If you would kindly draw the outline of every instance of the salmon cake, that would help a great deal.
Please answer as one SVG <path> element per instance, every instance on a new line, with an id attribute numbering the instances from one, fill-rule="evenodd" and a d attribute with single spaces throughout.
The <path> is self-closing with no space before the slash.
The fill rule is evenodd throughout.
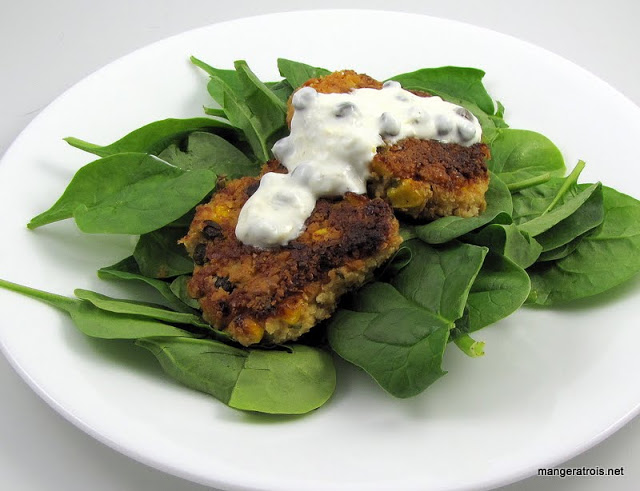
<path id="1" fill-rule="evenodd" d="M 193 276 L 188 285 L 189 294 L 199 301 L 205 320 L 245 346 L 261 343 L 281 343 L 297 339 L 320 321 L 329 317 L 336 308 L 339 298 L 346 292 L 362 285 L 372 278 L 374 270 L 390 258 L 400 245 L 399 225 L 390 206 L 383 199 L 348 193 L 341 199 L 320 199 L 306 222 L 304 232 L 286 245 L 265 249 L 245 245 L 236 238 L 235 229 L 242 206 L 259 186 L 259 178 L 245 177 L 227 183 L 209 202 L 198 207 L 187 236 L 181 239 L 195 263 Z M 287 170 L 274 161 L 266 165 L 265 170 L 283 173 Z"/>
<path id="2" fill-rule="evenodd" d="M 456 143 L 443 143 L 437 140 L 406 138 L 393 144 L 379 147 L 370 165 L 370 174 L 367 186 L 370 196 L 384 198 L 394 209 L 419 221 L 426 221 L 448 216 L 473 217 L 483 212 L 486 207 L 485 194 L 488 188 L 489 178 L 486 162 L 490 156 L 489 148 L 482 142 L 467 146 Z M 302 87 L 310 87 L 321 93 L 347 93 L 359 88 L 382 89 L 384 84 L 364 74 L 345 69 L 322 77 L 308 80 Z M 467 110 L 459 107 L 459 115 L 467 119 L 473 118 Z M 292 119 L 295 110 L 290 102 L 288 113 L 288 122 Z M 420 97 L 431 97 L 427 92 L 409 91 Z"/>

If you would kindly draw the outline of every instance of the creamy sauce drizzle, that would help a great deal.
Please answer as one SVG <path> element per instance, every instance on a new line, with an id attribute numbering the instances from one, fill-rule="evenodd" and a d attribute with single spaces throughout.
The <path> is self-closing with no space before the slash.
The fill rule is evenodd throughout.
<path id="1" fill-rule="evenodd" d="M 454 143 L 469 146 L 481 141 L 481 129 L 477 119 L 468 110 L 435 97 L 421 97 L 402 89 L 399 83 L 391 81 L 384 83 L 382 90 L 363 88 L 344 94 L 322 94 L 309 87 L 298 90 L 291 99 L 294 109 L 290 135 L 276 142 L 272 150 L 275 156 L 288 170 L 289 174 L 267 173 L 262 177 L 259 187 L 241 209 L 235 235 L 242 242 L 262 249 L 286 244 L 301 234 L 306 220 L 313 212 L 317 198 L 343 196 L 346 192 L 365 193 L 369 167 L 378 147 L 393 144 L 404 138 L 434 139 L 446 143 Z"/>

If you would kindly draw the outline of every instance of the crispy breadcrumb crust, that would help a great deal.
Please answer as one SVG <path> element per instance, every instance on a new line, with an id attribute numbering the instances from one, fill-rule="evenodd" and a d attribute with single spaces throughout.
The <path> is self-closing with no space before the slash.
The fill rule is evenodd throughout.
<path id="1" fill-rule="evenodd" d="M 411 138 L 399 141 L 396 145 L 380 148 L 370 165 L 371 176 L 368 182 L 368 191 L 371 196 L 384 198 L 397 210 L 419 220 L 431 220 L 446 216 L 473 217 L 479 215 L 486 207 L 485 194 L 488 188 L 489 177 L 485 161 L 490 157 L 488 147 L 482 143 L 466 147 L 455 144 L 446 144 L 433 140 L 420 140 Z"/>
<path id="2" fill-rule="evenodd" d="M 341 294 L 360 286 L 370 279 L 374 270 L 392 256 L 402 241 L 398 232 L 399 226 L 392 210 L 384 200 L 349 193 L 341 200 L 320 199 L 308 220 L 304 232 L 286 246 L 263 250 L 242 244 L 236 237 L 235 228 L 241 208 L 260 183 L 257 178 L 245 177 L 230 182 L 213 196 L 210 202 L 198 207 L 187 236 L 182 240 L 195 263 L 193 276 L 188 286 L 189 294 L 199 301 L 205 319 L 213 326 L 228 333 L 236 340 L 246 346 L 262 342 L 281 343 L 296 339 L 334 311 Z M 275 161 L 268 164 L 265 170 L 285 172 Z"/>
<path id="3" fill-rule="evenodd" d="M 394 209 L 419 221 L 425 221 L 447 216 L 473 217 L 483 212 L 486 207 L 485 194 L 488 188 L 489 178 L 486 162 L 490 156 L 489 149 L 485 144 L 479 143 L 468 147 L 453 143 L 443 143 L 433 140 L 405 139 L 393 145 L 380 147 L 370 166 L 371 173 L 368 185 L 369 196 L 379 197 L 389 202 Z M 321 93 L 347 93 L 354 89 L 363 88 L 382 89 L 382 83 L 364 74 L 359 74 L 351 70 L 343 70 L 307 81 L 303 86 L 309 86 Z M 288 122 L 290 123 L 294 110 L 290 103 L 288 109 Z M 410 91 L 422 97 L 429 97 L 428 92 Z"/>

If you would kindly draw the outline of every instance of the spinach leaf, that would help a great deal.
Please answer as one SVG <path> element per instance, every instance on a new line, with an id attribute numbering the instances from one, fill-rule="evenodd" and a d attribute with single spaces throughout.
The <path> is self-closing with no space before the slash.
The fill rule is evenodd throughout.
<path id="1" fill-rule="evenodd" d="M 468 319 L 467 332 L 472 332 L 494 323 L 516 311 L 526 300 L 530 292 L 531 284 L 528 274 L 518 265 L 501 255 L 494 253 L 489 253 L 472 285 L 467 299 Z"/>
<path id="2" fill-rule="evenodd" d="M 538 258 L 542 251 L 542 246 L 533 238 L 528 233 L 521 231 L 515 224 L 490 224 L 482 229 L 478 232 L 466 235 L 464 239 L 472 244 L 486 246 L 493 252 L 504 256 L 512 261 L 522 268 L 526 268 L 532 265 Z"/>
<path id="3" fill-rule="evenodd" d="M 559 204 L 563 203 L 577 195 L 580 189 L 577 183 L 580 174 L 584 168 L 584 162 L 580 160 L 576 166 L 569 175 L 563 178 L 552 178 L 547 180 L 539 185 L 526 187 L 513 194 L 513 206 L 514 204 L 513 217 L 514 223 L 519 225 L 547 214 Z"/>
<path id="4" fill-rule="evenodd" d="M 292 345 L 289 351 L 239 349 L 213 340 L 178 338 L 152 338 L 139 340 L 137 344 L 149 350 L 156 356 L 165 372 L 186 386 L 212 395 L 231 407 L 243 410 L 275 414 L 303 414 L 321 406 L 329 399 L 335 388 L 335 369 L 330 355 L 324 351 L 303 345 Z"/>
<path id="5" fill-rule="evenodd" d="M 477 217 L 467 218 L 452 216 L 440 218 L 427 224 L 414 227 L 414 234 L 424 241 L 431 244 L 441 244 L 461 236 L 491 222 L 507 224 L 511 222 L 510 216 L 513 208 L 511 194 L 505 184 L 495 174 L 491 174 L 489 187 L 485 196 L 487 203 L 486 210 Z"/>
<path id="6" fill-rule="evenodd" d="M 227 345 L 218 341 L 208 339 L 174 338 L 158 338 L 139 339 L 136 344 L 150 351 L 158 360 L 164 371 L 170 376 L 187 387 L 212 395 L 224 403 L 228 403 L 238 377 L 243 368 L 248 354 L 247 350 Z"/>
<path id="7" fill-rule="evenodd" d="M 207 170 L 185 171 L 167 164 L 156 157 L 139 153 L 121 153 L 99 159 L 80 168 L 58 201 L 47 211 L 33 218 L 27 226 L 31 229 L 57 221 L 73 217 L 81 231 L 88 233 L 143 234 L 159 228 L 182 216 L 197 204 L 215 186 L 216 175 Z"/>
<path id="8" fill-rule="evenodd" d="M 200 309 L 200 305 L 198 301 L 190 296 L 188 293 L 188 283 L 191 279 L 191 275 L 185 275 L 187 274 L 176 277 L 171 283 L 170 288 L 171 292 L 177 297 L 185 304 L 194 309 Z"/>
<path id="9" fill-rule="evenodd" d="M 213 67 L 191 55 L 190 59 L 192 63 L 206 72 L 212 79 L 215 78 L 220 80 L 233 91 L 237 92 L 241 91 L 242 84 L 241 83 L 238 74 L 235 70 L 221 69 Z M 207 86 L 208 92 L 219 105 L 224 108 L 224 93 L 219 85 L 211 80 Z"/>
<path id="10" fill-rule="evenodd" d="M 569 197 L 550 211 L 518 225 L 520 230 L 536 237 L 558 226 L 558 229 L 544 239 L 550 245 L 544 251 L 568 242 L 584 231 L 594 227 L 601 218 L 598 213 L 602 200 L 600 183 L 596 183 L 580 190 L 576 195 Z M 568 222 L 566 227 L 563 227 L 563 222 L 568 219 L 589 201 L 593 199 L 584 212 L 574 219 Z M 557 231 L 564 229 L 563 236 L 556 238 Z M 568 226 L 575 227 L 575 234 L 573 229 Z M 554 242 L 559 242 L 554 246 Z M 579 229 L 583 231 L 578 233 Z"/>
<path id="11" fill-rule="evenodd" d="M 576 249 L 578 245 L 584 238 L 586 234 L 584 234 L 577 237 L 570 242 L 561 246 L 552 249 L 541 253 L 536 262 L 552 261 L 564 258 L 570 254 Z"/>
<path id="12" fill-rule="evenodd" d="M 522 182 L 548 173 L 553 176 L 562 176 L 565 171 L 564 159 L 556 146 L 546 137 L 534 131 L 510 129 L 500 129 L 491 143 L 491 159 L 487 162 L 488 168 L 508 185 L 512 186 Z"/>
<path id="13" fill-rule="evenodd" d="M 340 309 L 328 322 L 328 336 L 331 347 L 338 355 L 364 369 L 387 391 L 397 397 L 409 397 L 420 393 L 445 373 L 441 368 L 442 356 L 455 320 L 462 315 L 468 294 L 482 264 L 487 250 L 473 245 L 458 243 L 436 248 L 417 240 L 411 240 L 404 244 L 411 252 L 412 259 L 392 279 L 392 284 L 377 282 L 363 288 L 352 298 L 350 306 L 353 310 Z"/>
<path id="14" fill-rule="evenodd" d="M 203 321 L 199 316 L 191 314 L 172 311 L 167 309 L 160 305 L 152 304 L 131 300 L 118 299 L 109 297 L 96 292 L 80 289 L 73 291 L 77 298 L 87 301 L 102 310 L 122 314 L 129 314 L 141 317 L 149 318 L 173 324 L 184 324 L 191 325 L 209 330 L 212 329 L 210 325 Z"/>
<path id="15" fill-rule="evenodd" d="M 186 148 L 183 152 L 179 144 L 173 144 L 159 154 L 159 158 L 166 161 L 175 166 L 185 170 L 204 169 L 209 170 L 220 176 L 227 176 L 230 180 L 245 176 L 254 176 L 258 174 L 260 169 L 259 165 L 251 160 L 241 151 L 222 137 L 210 133 L 194 132 L 189 135 L 187 141 Z"/>
<path id="16" fill-rule="evenodd" d="M 536 240 L 542 245 L 544 251 L 550 251 L 566 245 L 570 243 L 583 234 L 593 229 L 602 223 L 604 216 L 603 196 L 602 187 L 599 183 L 595 185 L 581 185 L 577 187 L 584 193 L 593 189 L 592 193 L 582 205 L 573 213 L 546 231 L 536 236 Z M 525 227 L 532 222 L 527 222 L 519 228 Z"/>
<path id="17" fill-rule="evenodd" d="M 389 79 L 398 81 L 406 89 L 420 90 L 444 97 L 446 95 L 466 100 L 476 105 L 484 112 L 489 115 L 496 114 L 494 103 L 485 88 L 482 82 L 485 72 L 475 68 L 446 66 L 437 68 L 426 68 L 411 72 L 393 76 Z"/>
<path id="18" fill-rule="evenodd" d="M 77 329 L 91 337 L 106 339 L 134 339 L 158 336 L 193 336 L 190 332 L 158 321 L 150 318 L 132 314 L 118 313 L 103 309 L 90 302 L 66 297 L 34 289 L 6 281 L 0 279 L 0 288 L 4 288 L 44 302 L 69 314 Z"/>
<path id="19" fill-rule="evenodd" d="M 167 119 L 154 122 L 137 129 L 110 145 L 102 146 L 94 144 L 72 137 L 68 137 L 64 139 L 68 144 L 85 151 L 103 157 L 120 153 L 128 152 L 147 153 L 156 155 L 172 143 L 180 140 L 190 133 L 196 131 L 210 131 L 231 130 L 232 126 L 223 121 L 207 118 L 193 118 L 189 119 Z"/>
<path id="20" fill-rule="evenodd" d="M 354 311 L 372 313 L 382 313 L 396 309 L 408 309 L 416 306 L 412 301 L 407 298 L 389 283 L 377 281 L 369 284 L 362 288 L 350 298 L 346 308 Z"/>
<path id="21" fill-rule="evenodd" d="M 336 376 L 331 356 L 324 351 L 306 346 L 290 346 L 288 351 L 267 351 L 236 348 L 216 340 L 193 338 L 191 333 L 158 320 L 210 328 L 195 316 L 174 312 L 144 303 L 115 299 L 87 290 L 76 290 L 77 300 L 0 280 L 0 287 L 37 299 L 68 313 L 79 330 L 88 336 L 106 339 L 135 339 L 137 344 L 150 350 L 158 359 L 166 372 L 180 382 L 192 388 L 209 393 L 234 408 L 276 414 L 303 414 L 319 407 L 329 399 L 335 388 Z"/>
<path id="22" fill-rule="evenodd" d="M 145 276 L 153 278 L 169 278 L 192 272 L 194 267 L 192 259 L 188 255 L 184 246 L 177 243 L 186 233 L 185 229 L 167 226 L 157 230 L 141 235 L 138 241 L 133 254 L 141 273 Z"/>
<path id="23" fill-rule="evenodd" d="M 607 187 L 603 187 L 605 213 L 603 223 L 581 240 L 573 252 L 560 260 L 540 263 L 529 269 L 532 285 L 532 291 L 528 302 L 540 305 L 556 305 L 597 294 L 622 283 L 635 275 L 640 269 L 640 255 L 637 250 L 640 246 L 640 201 Z"/>
<path id="24" fill-rule="evenodd" d="M 284 112 L 282 113 L 281 124 L 278 122 L 274 123 L 271 119 L 264 121 L 259 118 L 246 103 L 243 95 L 235 92 L 220 79 L 214 76 L 211 81 L 222 91 L 223 97 L 222 105 L 226 115 L 233 125 L 237 127 L 243 131 L 255 155 L 260 161 L 265 162 L 270 159 L 270 146 L 267 142 L 271 135 L 285 126 Z M 278 113 L 269 113 L 272 117 L 278 115 Z"/>
<path id="25" fill-rule="evenodd" d="M 540 216 L 548 207 L 554 199 L 565 180 L 561 178 L 553 178 L 548 181 L 539 185 L 520 190 L 512 195 L 513 209 L 512 219 L 515 224 L 521 224 Z M 567 195 L 572 197 L 576 195 L 575 188 L 568 191 Z"/>
<path id="26" fill-rule="evenodd" d="M 287 80 L 282 80 L 278 82 L 270 82 L 264 83 L 274 95 L 281 101 L 286 105 L 289 99 L 289 98 L 293 92 L 293 88 Z"/>
<path id="27" fill-rule="evenodd" d="M 184 302 L 180 296 L 175 294 L 170 284 L 164 281 L 147 277 L 141 274 L 137 263 L 133 255 L 113 265 L 102 268 L 98 271 L 98 276 L 102 279 L 114 279 L 141 282 L 146 284 L 157 290 L 166 301 L 169 307 L 178 312 L 196 314 L 196 312 L 191 304 Z"/>
<path id="28" fill-rule="evenodd" d="M 285 114 L 287 110 L 286 103 L 276 96 L 250 69 L 246 61 L 242 60 L 234 61 L 234 65 L 240 81 L 247 105 L 253 109 L 255 114 L 267 120 L 272 118 L 270 112 L 278 110 Z M 281 120 L 276 117 L 276 121 Z"/>
<path id="29" fill-rule="evenodd" d="M 332 72 L 323 68 L 315 67 L 302 63 L 282 58 L 278 58 L 277 63 L 280 75 L 283 76 L 294 90 L 303 85 L 309 79 L 321 77 L 327 75 Z"/>
<path id="30" fill-rule="evenodd" d="M 243 132 L 254 154 L 263 163 L 271 158 L 270 149 L 277 139 L 284 135 L 286 128 L 285 118 L 286 112 L 286 103 L 283 99 L 283 92 L 287 91 L 286 85 L 282 84 L 276 87 L 272 84 L 268 86 L 259 80 L 249 68 L 245 61 L 239 60 L 234 63 L 235 71 L 216 69 L 197 59 L 192 57 L 192 62 L 207 72 L 211 77 L 208 87 L 209 93 L 220 106 L 231 124 Z"/>
<path id="31" fill-rule="evenodd" d="M 328 334 L 331 347 L 341 357 L 362 368 L 373 377 L 380 386 L 394 396 L 404 398 L 413 396 L 423 391 L 445 373 L 441 367 L 443 352 L 446 347 L 449 333 L 450 323 L 426 310 L 414 307 L 393 309 L 382 313 L 356 312 L 342 309 L 337 311 L 330 320 Z"/>
<path id="32" fill-rule="evenodd" d="M 390 282 L 405 298 L 439 316 L 452 322 L 462 316 L 467 296 L 487 253 L 487 248 L 461 243 L 453 242 L 437 248 L 428 245 L 418 240 L 412 240 L 403 245 L 411 250 L 412 256 L 411 262 L 400 271 Z"/>
<path id="33" fill-rule="evenodd" d="M 323 405 L 330 397 L 335 390 L 336 380 L 335 368 L 330 354 L 323 350 L 303 345 L 287 345 L 288 350 L 251 350 L 239 375 L 228 404 L 237 409 L 275 414 L 304 414 Z"/>
<path id="34" fill-rule="evenodd" d="M 560 202 L 565 199 L 565 197 L 569 192 L 577 190 L 577 182 L 581 173 L 585 166 L 585 161 L 579 161 L 572 171 L 564 180 L 558 191 L 551 202 L 542 213 L 542 216 L 550 211 Z"/>

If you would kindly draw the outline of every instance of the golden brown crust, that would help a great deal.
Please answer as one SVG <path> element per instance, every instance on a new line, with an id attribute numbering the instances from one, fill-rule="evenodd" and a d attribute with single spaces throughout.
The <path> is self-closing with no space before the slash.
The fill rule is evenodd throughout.
<path id="1" fill-rule="evenodd" d="M 370 165 L 371 177 L 368 183 L 370 195 L 385 198 L 395 209 L 418 219 L 426 219 L 431 220 L 440 217 L 453 215 L 463 217 L 478 216 L 486 207 L 485 194 L 488 187 L 489 177 L 485 161 L 489 158 L 489 148 L 483 144 L 477 144 L 467 147 L 455 144 L 446 144 L 433 140 L 404 139 L 392 146 L 380 148 Z"/>
<path id="2" fill-rule="evenodd" d="M 349 193 L 341 200 L 319 200 L 301 235 L 286 246 L 263 251 L 243 244 L 235 237 L 235 228 L 241 207 L 255 189 L 259 179 L 247 177 L 230 182 L 207 203 L 198 207 L 188 235 L 182 240 L 196 264 L 189 286 L 189 294 L 199 300 L 205 319 L 215 327 L 225 330 L 244 346 L 263 341 L 279 343 L 295 339 L 334 311 L 339 297 L 348 290 L 358 287 L 371 277 L 373 270 L 391 257 L 401 242 L 398 232 L 398 223 L 387 203 L 380 199 L 373 199 Z M 283 168 L 272 162 L 266 168 L 282 172 Z"/>
<path id="3" fill-rule="evenodd" d="M 346 93 L 354 89 L 361 88 L 365 88 L 382 89 L 382 83 L 365 74 L 359 74 L 352 70 L 344 70 L 331 73 L 325 76 L 308 80 L 302 85 L 314 88 L 317 92 L 324 93 Z"/>

